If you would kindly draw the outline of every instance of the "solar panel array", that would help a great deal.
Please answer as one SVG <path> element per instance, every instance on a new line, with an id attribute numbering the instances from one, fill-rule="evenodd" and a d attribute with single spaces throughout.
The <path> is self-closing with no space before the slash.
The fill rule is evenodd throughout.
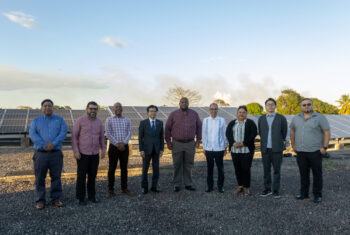
<path id="1" fill-rule="evenodd" d="M 20 134 L 28 132 L 30 124 L 35 117 L 42 115 L 41 111 L 32 109 L 29 110 L 25 109 L 0 109 L 0 134 Z M 329 121 L 331 126 L 331 132 L 332 138 L 350 137 L 350 115 L 325 115 Z M 148 118 L 146 108 L 146 106 L 123 106 L 123 116 L 130 118 L 132 125 L 132 134 L 137 135 L 140 121 L 144 119 Z M 64 118 L 68 127 L 68 132 L 72 131 L 74 121 L 79 117 L 85 114 L 85 110 L 54 110 L 54 114 L 58 115 Z M 221 107 L 219 110 L 219 115 L 225 119 L 227 124 L 236 117 L 237 108 L 233 107 Z M 171 112 L 178 109 L 177 107 L 165 107 L 161 106 L 157 115 L 158 119 L 162 120 L 165 124 L 167 119 Z M 107 118 L 113 115 L 113 106 L 111 106 L 106 110 L 98 110 L 98 116 L 104 123 Z M 198 113 L 201 120 L 209 116 L 209 107 L 190 107 Z M 248 117 L 257 123 L 259 115 L 248 115 Z M 285 115 L 286 118 L 289 124 L 294 116 L 295 115 Z"/>

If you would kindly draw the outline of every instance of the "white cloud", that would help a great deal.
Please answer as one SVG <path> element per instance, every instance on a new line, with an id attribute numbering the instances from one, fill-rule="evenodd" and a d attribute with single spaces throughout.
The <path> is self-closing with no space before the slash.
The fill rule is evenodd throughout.
<path id="1" fill-rule="evenodd" d="M 102 43 L 104 43 L 110 46 L 111 47 L 118 48 L 122 48 L 126 46 L 126 44 L 119 39 L 110 37 L 105 37 L 99 41 Z"/>
<path id="2" fill-rule="evenodd" d="M 32 15 L 26 14 L 22 12 L 17 11 L 13 11 L 11 12 L 3 13 L 3 15 L 9 19 L 11 21 L 17 23 L 26 28 L 31 29 L 35 27 L 36 25 L 35 19 Z"/>

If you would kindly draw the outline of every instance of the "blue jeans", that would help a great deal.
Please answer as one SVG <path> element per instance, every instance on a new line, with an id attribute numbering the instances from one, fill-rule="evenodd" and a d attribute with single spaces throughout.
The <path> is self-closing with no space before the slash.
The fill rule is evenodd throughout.
<path id="1" fill-rule="evenodd" d="M 51 181 L 50 197 L 52 202 L 58 201 L 62 194 L 61 175 L 62 170 L 63 166 L 63 155 L 61 151 L 48 152 L 35 151 L 33 158 L 35 174 L 36 199 L 36 203 L 45 203 L 46 201 L 45 195 L 46 191 L 45 186 L 45 181 L 48 169 L 49 170 Z"/>

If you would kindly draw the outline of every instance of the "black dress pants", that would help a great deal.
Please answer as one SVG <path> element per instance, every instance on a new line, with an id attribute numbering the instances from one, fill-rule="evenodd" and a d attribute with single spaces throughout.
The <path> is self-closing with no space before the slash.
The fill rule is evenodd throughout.
<path id="1" fill-rule="evenodd" d="M 232 158 L 235 170 L 236 177 L 238 185 L 241 186 L 248 188 L 250 187 L 251 175 L 251 170 L 253 155 L 252 153 L 231 153 Z"/>
<path id="2" fill-rule="evenodd" d="M 76 195 L 77 199 L 82 200 L 86 199 L 85 198 L 86 192 L 86 175 L 88 175 L 87 186 L 88 198 L 91 199 L 95 198 L 96 191 L 95 188 L 96 177 L 99 163 L 99 155 L 87 155 L 81 154 L 81 158 L 77 161 L 77 176 L 76 191 Z"/>
<path id="3" fill-rule="evenodd" d="M 108 154 L 109 160 L 108 181 L 108 188 L 109 192 L 114 192 L 115 174 L 115 172 L 117 167 L 118 159 L 120 163 L 121 175 L 121 189 L 126 191 L 127 187 L 127 167 L 128 163 L 129 151 L 128 145 L 125 145 L 125 149 L 124 151 L 120 151 L 117 147 L 111 144 L 109 146 Z"/>

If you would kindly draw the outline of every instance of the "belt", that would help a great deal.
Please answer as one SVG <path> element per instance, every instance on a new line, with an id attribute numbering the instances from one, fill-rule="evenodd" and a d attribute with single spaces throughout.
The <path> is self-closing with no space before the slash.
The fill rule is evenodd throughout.
<path id="1" fill-rule="evenodd" d="M 55 149 L 50 151 L 42 150 L 37 150 L 35 151 L 41 152 L 48 153 L 62 151 L 60 150 Z"/>
<path id="2" fill-rule="evenodd" d="M 179 140 L 173 139 L 176 141 L 182 143 L 188 143 L 194 141 L 194 139 L 188 140 Z"/>

